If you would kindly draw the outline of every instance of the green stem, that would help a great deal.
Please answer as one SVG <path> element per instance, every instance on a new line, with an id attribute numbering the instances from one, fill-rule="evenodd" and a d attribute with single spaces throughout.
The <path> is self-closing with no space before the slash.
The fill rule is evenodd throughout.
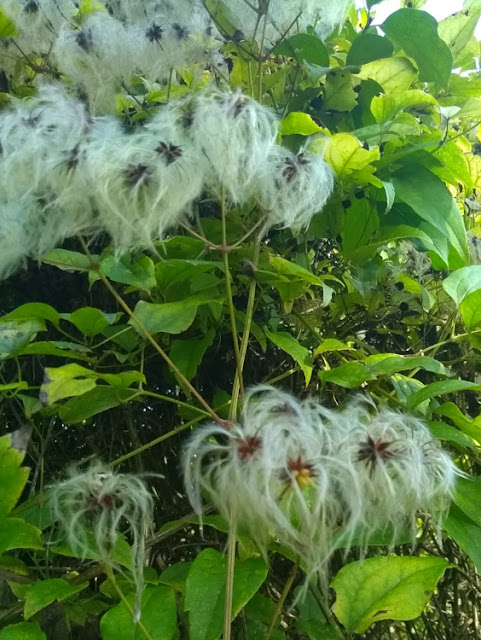
<path id="1" fill-rule="evenodd" d="M 231 415 L 236 415 L 241 387 L 241 379 L 246 357 L 255 304 L 255 298 L 257 282 L 253 276 L 249 289 L 248 300 L 246 312 L 244 328 L 240 348 L 240 368 L 236 371 L 236 375 L 234 381 L 232 396 L 232 402 Z M 254 248 L 253 263 L 254 267 L 257 267 L 260 250 L 260 241 L 257 241 Z"/>
<path id="2" fill-rule="evenodd" d="M 202 415 L 184 424 L 179 426 L 157 438 L 133 450 L 109 463 L 110 467 L 116 466 L 135 456 L 140 454 L 153 447 L 196 424 L 204 419 L 204 415 Z"/>
<path id="3" fill-rule="evenodd" d="M 152 397 L 163 401 L 168 402 L 195 412 L 201 414 L 206 417 L 210 417 L 209 413 L 198 407 L 171 397 L 160 394 L 142 389 L 140 391 L 141 395 Z"/>
<path id="4" fill-rule="evenodd" d="M 237 327 L 235 315 L 235 307 L 233 301 L 229 263 L 229 257 L 227 247 L 227 219 L 225 187 L 222 188 L 221 203 L 222 231 L 222 253 L 225 276 L 227 302 L 229 310 L 230 320 L 234 351 L 236 363 L 236 376 L 238 373 L 239 382 L 241 389 L 243 389 L 242 372 L 242 368 L 239 347 Z M 235 417 L 235 413 L 236 407 L 231 403 L 231 407 L 230 418 Z"/>
<path id="5" fill-rule="evenodd" d="M 299 562 L 296 562 L 292 567 L 289 575 L 284 586 L 278 602 L 277 602 L 265 634 L 264 640 L 269 640 L 269 639 L 281 612 L 288 594 L 291 588 L 298 571 L 299 566 Z"/>
<path id="6" fill-rule="evenodd" d="M 113 586 L 120 599 L 131 615 L 134 620 L 134 610 L 116 581 L 116 579 L 111 567 L 109 565 L 105 565 L 105 571 L 106 575 L 111 582 Z M 148 640 L 154 640 L 143 624 L 140 619 L 136 623 L 143 633 Z"/>
<path id="7" fill-rule="evenodd" d="M 144 326 L 113 286 L 103 272 L 99 264 L 94 261 L 86 243 L 82 236 L 78 236 L 80 242 L 85 252 L 91 263 L 92 268 L 98 275 L 105 286 L 144 336 L 174 372 L 182 383 L 185 385 L 213 419 L 223 427 L 225 423 L 210 406 L 201 395 L 179 369 Z"/>
<path id="8" fill-rule="evenodd" d="M 228 550 L 226 574 L 225 608 L 224 617 L 223 640 L 230 640 L 231 636 L 232 608 L 235 564 L 236 548 L 236 523 L 232 522 L 228 538 Z"/>
<path id="9" fill-rule="evenodd" d="M 264 47 L 267 22 L 269 7 L 270 0 L 267 0 L 267 6 L 264 17 L 262 29 L 262 34 L 260 43 L 259 47 L 258 70 L 258 99 L 259 103 L 262 103 L 263 89 L 263 82 L 262 84 L 263 76 L 263 49 Z"/>

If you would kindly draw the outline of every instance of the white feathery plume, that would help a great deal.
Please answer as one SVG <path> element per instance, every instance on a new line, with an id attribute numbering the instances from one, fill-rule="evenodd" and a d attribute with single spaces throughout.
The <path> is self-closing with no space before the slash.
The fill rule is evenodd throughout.
<path id="1" fill-rule="evenodd" d="M 88 126 L 88 117 L 82 103 L 69 97 L 60 86 L 46 85 L 41 88 L 37 96 L 28 101 L 19 102 L 15 108 L 0 115 L 0 143 L 2 150 L 0 163 L 3 179 L 0 186 L 0 193 L 5 203 L 5 208 L 0 217 L 8 217 L 12 207 L 17 211 L 22 207 L 23 240 L 24 254 L 40 258 L 44 252 L 50 250 L 65 238 L 91 227 L 92 219 L 86 196 L 88 192 L 85 176 L 81 172 L 74 175 L 70 171 L 74 166 L 72 154 L 79 148 Z"/>
<path id="2" fill-rule="evenodd" d="M 16 201 L 6 201 L 0 198 L 0 281 L 9 276 L 25 261 L 29 252 L 26 243 L 26 236 L 25 229 L 27 225 L 30 210 L 34 207 L 33 199 L 26 196 Z"/>
<path id="3" fill-rule="evenodd" d="M 172 102 L 162 106 L 159 110 L 145 125 L 144 130 L 139 133 L 140 141 L 156 155 L 154 160 L 162 189 L 162 197 L 159 207 L 146 212 L 151 236 L 159 240 L 167 230 L 176 224 L 186 215 L 190 214 L 192 204 L 202 193 L 207 165 L 205 157 L 192 141 L 186 130 L 178 120 L 179 112 L 179 107 Z"/>
<path id="4" fill-rule="evenodd" d="M 306 419 L 302 405 L 289 394 L 263 385 L 250 389 L 246 395 L 241 423 L 228 430 L 215 425 L 208 425 L 196 431 L 186 450 L 184 470 L 188 496 L 197 512 L 201 512 L 201 492 L 205 491 L 227 521 L 252 535 L 262 554 L 266 554 L 268 542 L 276 537 L 302 559 L 308 572 L 317 571 L 328 554 L 332 536 L 332 523 L 337 520 L 337 506 L 331 497 L 329 466 L 333 462 L 321 451 L 322 439 L 318 424 L 314 425 Z"/>
<path id="5" fill-rule="evenodd" d="M 313 215 L 321 210 L 334 189 L 334 178 L 332 170 L 319 154 L 307 151 L 296 154 L 280 146 L 275 146 L 267 159 L 261 167 L 257 177 L 257 191 L 256 196 L 261 206 L 268 214 L 269 223 L 274 226 L 288 227 L 299 230 L 308 226 Z"/>
<path id="6" fill-rule="evenodd" d="M 207 61 L 211 50 L 215 50 L 218 46 L 218 42 L 213 39 L 196 32 L 192 32 L 188 23 L 169 22 L 160 14 L 129 29 L 130 47 L 132 59 L 135 63 L 136 74 L 147 77 L 150 81 L 159 81 L 169 78 L 173 69 L 181 69 L 185 67 Z"/>
<path id="7" fill-rule="evenodd" d="M 78 10 L 78 3 L 73 0 L 2 0 L 2 8 L 5 13 L 15 25 L 19 33 L 16 40 L 24 54 L 47 54 L 50 50 L 53 42 L 60 29 L 65 25 L 73 22 L 74 17 Z"/>
<path id="8" fill-rule="evenodd" d="M 162 15 L 165 21 L 171 23 L 179 23 L 185 25 L 189 25 L 189 30 L 196 33 L 205 32 L 211 23 L 211 18 L 200 0 L 137 0 L 133 3 L 132 0 L 108 0 L 104 4 L 111 15 L 129 25 L 133 25 L 138 24 L 157 16 Z"/>
<path id="9" fill-rule="evenodd" d="M 336 478 L 337 490 L 349 516 L 349 526 L 344 535 L 348 545 L 350 532 L 362 528 L 367 545 L 372 532 L 391 528 L 394 542 L 399 533 L 410 526 L 414 544 L 416 519 L 418 513 L 429 515 L 445 512 L 454 491 L 455 477 L 460 474 L 450 457 L 433 437 L 425 422 L 413 416 L 396 412 L 384 407 L 372 413 L 373 406 L 365 397 L 352 401 L 342 412 L 334 412 L 321 408 L 321 412 L 330 425 L 334 453 L 355 471 L 356 492 L 353 497 L 352 479 L 338 474 Z M 363 515 L 354 510 L 360 493 L 363 505 Z"/>
<path id="10" fill-rule="evenodd" d="M 257 176 L 266 162 L 273 148 L 277 132 L 277 121 L 274 113 L 254 100 L 237 92 L 227 93 L 211 92 L 197 97 L 191 134 L 194 141 L 204 154 L 210 164 L 210 174 L 207 178 L 207 185 L 218 194 L 224 189 L 233 203 L 245 202 L 252 196 Z"/>
<path id="11" fill-rule="evenodd" d="M 140 617 L 139 606 L 143 588 L 143 572 L 145 561 L 145 535 L 152 526 L 153 520 L 153 499 L 142 479 L 132 474 L 116 473 L 99 462 L 93 462 L 86 471 L 82 472 L 75 468 L 70 469 L 68 477 L 50 488 L 50 504 L 53 514 L 61 529 L 71 550 L 83 558 L 89 557 L 93 553 L 103 562 L 118 568 L 112 558 L 112 551 L 121 530 L 130 538 L 132 556 L 132 571 L 137 593 L 136 616 Z M 92 548 L 89 536 L 89 531 L 93 531 L 94 548 Z"/>
<path id="12" fill-rule="evenodd" d="M 148 244 L 162 236 L 166 230 L 188 213 L 191 202 L 201 194 L 203 177 L 202 168 L 203 162 L 189 141 L 163 125 L 163 108 L 144 129 L 131 133 L 126 133 L 115 119 L 108 117 L 96 118 L 89 135 L 89 143 L 86 149 L 86 163 L 92 190 L 92 196 L 96 203 L 102 226 L 107 230 L 116 246 L 122 248 L 128 247 L 138 241 Z"/>
<path id="13" fill-rule="evenodd" d="M 201 514 L 201 494 L 205 493 L 231 525 L 247 531 L 265 556 L 270 538 L 275 537 L 301 559 L 308 576 L 317 570 L 324 579 L 330 554 L 340 545 L 349 548 L 361 533 L 361 552 L 369 544 L 372 534 L 389 529 L 393 544 L 408 524 L 414 529 L 417 514 L 430 515 L 445 511 L 453 494 L 455 477 L 460 474 L 448 454 L 441 449 L 422 420 L 383 408 L 373 414 L 373 405 L 364 398 L 352 400 L 343 410 L 330 410 L 311 400 L 299 402 L 289 394 L 261 384 L 247 392 L 241 421 L 228 431 L 217 425 L 208 425 L 197 430 L 186 448 L 184 470 L 187 494 L 197 513 Z"/>
<path id="14" fill-rule="evenodd" d="M 61 31 L 53 46 L 53 56 L 59 69 L 88 95 L 91 113 L 114 111 L 116 105 L 115 98 L 121 87 L 122 82 L 129 82 L 134 72 L 134 62 L 131 55 L 129 43 L 129 34 L 122 23 L 104 12 L 96 12 L 86 19 L 80 30 L 67 26 Z"/>
<path id="15" fill-rule="evenodd" d="M 309 26 L 315 27 L 320 37 L 325 38 L 343 23 L 350 5 L 352 4 L 351 0 L 299 0 L 291 0 L 287 2 L 283 0 L 254 0 L 250 3 L 243 0 L 223 0 L 231 14 L 235 24 L 248 40 L 254 38 L 259 44 L 262 40 L 266 45 L 271 46 L 282 39 L 304 30 Z"/>

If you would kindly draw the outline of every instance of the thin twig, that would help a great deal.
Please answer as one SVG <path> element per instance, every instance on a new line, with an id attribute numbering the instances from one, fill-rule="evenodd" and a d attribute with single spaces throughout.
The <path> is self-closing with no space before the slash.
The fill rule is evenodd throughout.
<path id="1" fill-rule="evenodd" d="M 275 607 L 265 634 L 264 640 L 269 640 L 272 632 L 280 615 L 286 599 L 288 595 L 298 571 L 299 566 L 299 562 L 297 562 L 292 566 L 288 577 L 285 583 L 279 599 Z"/>
<path id="2" fill-rule="evenodd" d="M 91 262 L 92 269 L 96 272 L 103 283 L 131 319 L 131 320 L 173 371 L 184 385 L 185 385 L 213 419 L 216 422 L 222 426 L 225 426 L 225 421 L 221 419 L 179 369 L 157 342 L 112 285 L 103 272 L 99 264 L 95 262 L 83 237 L 79 235 L 78 238 L 87 256 Z"/>

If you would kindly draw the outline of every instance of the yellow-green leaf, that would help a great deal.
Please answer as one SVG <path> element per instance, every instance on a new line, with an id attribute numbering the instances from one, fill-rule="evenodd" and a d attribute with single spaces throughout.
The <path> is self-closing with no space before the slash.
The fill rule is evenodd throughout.
<path id="1" fill-rule="evenodd" d="M 372 163 L 380 158 L 380 153 L 378 148 L 368 150 L 364 149 L 358 139 L 350 133 L 338 133 L 328 138 L 325 151 L 325 159 L 332 167 L 340 179 L 346 178 L 352 175 L 356 171 L 362 170 Z"/>
<path id="2" fill-rule="evenodd" d="M 361 70 L 357 77 L 366 80 L 371 79 L 378 83 L 383 89 L 385 93 L 399 94 L 409 89 L 417 77 L 417 72 L 414 66 L 407 58 L 401 57 L 392 57 L 371 62 L 362 66 Z"/>
<path id="3" fill-rule="evenodd" d="M 363 633 L 375 622 L 386 619 L 397 620 L 412 620 L 420 615 L 433 593 L 438 581 L 450 565 L 441 557 L 380 556 L 345 565 L 338 573 L 331 584 L 337 595 L 333 610 L 337 617 L 349 632 Z"/>
<path id="4" fill-rule="evenodd" d="M 358 95 L 353 88 L 354 83 L 351 73 L 343 69 L 332 69 L 327 73 L 324 88 L 324 95 L 323 110 L 328 111 L 332 111 L 349 112 L 357 106 Z"/>
<path id="5" fill-rule="evenodd" d="M 311 116 L 305 113 L 299 112 L 290 112 L 280 123 L 280 134 L 284 136 L 293 134 L 307 136 L 317 133 L 322 129 L 315 123 Z"/>

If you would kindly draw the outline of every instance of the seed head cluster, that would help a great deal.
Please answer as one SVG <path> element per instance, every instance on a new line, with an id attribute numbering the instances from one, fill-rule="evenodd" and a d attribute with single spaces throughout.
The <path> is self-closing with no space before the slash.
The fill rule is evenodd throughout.
<path id="1" fill-rule="evenodd" d="M 306 226 L 312 215 L 321 209 L 333 188 L 332 172 L 321 156 L 308 152 L 297 156 L 276 144 L 277 122 L 274 112 L 241 93 L 211 90 L 172 100 L 158 108 L 142 125 L 128 129 L 113 115 L 91 116 L 83 102 L 70 96 L 60 85 L 45 85 L 29 101 L 19 101 L 0 116 L 0 277 L 8 275 L 28 256 L 39 258 L 66 238 L 81 233 L 91 237 L 103 232 L 109 233 L 115 248 L 127 248 L 137 243 L 151 245 L 193 212 L 200 197 L 207 192 L 218 198 L 223 193 L 232 204 L 255 202 L 268 220 L 267 224 L 294 227 Z"/>
<path id="2" fill-rule="evenodd" d="M 285 392 L 266 386 L 256 386 L 247 393 L 241 420 L 229 430 L 216 425 L 206 425 L 196 431 L 186 448 L 184 469 L 187 493 L 194 508 L 200 514 L 203 495 L 214 504 L 231 525 L 247 532 L 256 542 L 263 555 L 276 539 L 302 560 L 308 574 L 326 570 L 326 563 L 335 548 L 360 545 L 362 553 L 376 533 L 386 532 L 393 544 L 408 530 L 415 541 L 417 515 L 433 515 L 439 519 L 446 510 L 453 492 L 457 469 L 450 457 L 433 437 L 427 425 L 420 419 L 382 407 L 378 411 L 367 398 L 356 398 L 341 410 L 331 410 L 311 400 L 301 402 Z"/>
<path id="3" fill-rule="evenodd" d="M 102 562 L 118 568 L 112 555 L 112 551 L 120 532 L 125 533 L 131 544 L 132 555 L 131 560 L 132 572 L 137 594 L 136 616 L 140 615 L 139 604 L 143 588 L 143 573 L 145 561 L 145 550 L 144 539 L 153 522 L 153 499 L 142 479 L 134 475 L 116 473 L 96 461 L 84 472 L 72 467 L 67 478 L 51 487 L 50 492 L 50 503 L 53 515 L 71 550 L 81 558 L 96 557 Z"/>
<path id="4" fill-rule="evenodd" d="M 37 71 L 34 97 L 19 100 L 11 96 L 11 104 L 0 113 L 0 279 L 10 274 L 29 256 L 37 259 L 69 237 L 80 233 L 90 238 L 107 232 L 116 248 L 125 249 L 139 243 L 149 246 L 192 214 L 201 198 L 225 198 L 228 206 L 253 205 L 265 224 L 298 229 L 308 226 L 311 216 L 322 209 L 333 188 L 333 173 L 320 154 L 308 150 L 295 154 L 279 145 L 279 118 L 274 110 L 229 87 L 227 63 L 221 49 L 228 36 L 216 26 L 216 8 L 199 0 L 113 0 L 82 4 L 75 0 L 3 0 L 2 9 L 15 25 L 16 35 L 0 40 L 2 68 L 10 78 L 18 77 L 19 61 Z M 291 4 L 276 0 L 248 3 L 240 0 L 231 6 L 230 20 L 243 22 L 244 39 L 255 39 L 256 25 L 263 23 L 264 32 L 279 40 L 312 23 L 330 32 L 343 20 L 348 0 L 336 0 L 328 10 L 319 0 L 296 0 Z M 158 101 L 131 117 L 147 94 L 159 95 Z M 114 114 L 127 114 L 128 125 Z M 250 28 L 252 13 L 256 23 Z"/>
<path id="5" fill-rule="evenodd" d="M 291 35 L 297 31 L 305 31 L 307 27 L 314 27 L 319 37 L 324 38 L 341 25 L 351 4 L 351 0 L 297 0 L 255 0 L 248 2 L 233 0 L 223 0 L 237 24 L 242 25 L 243 33 L 255 38 L 258 43 L 274 44 L 286 35 Z"/>

